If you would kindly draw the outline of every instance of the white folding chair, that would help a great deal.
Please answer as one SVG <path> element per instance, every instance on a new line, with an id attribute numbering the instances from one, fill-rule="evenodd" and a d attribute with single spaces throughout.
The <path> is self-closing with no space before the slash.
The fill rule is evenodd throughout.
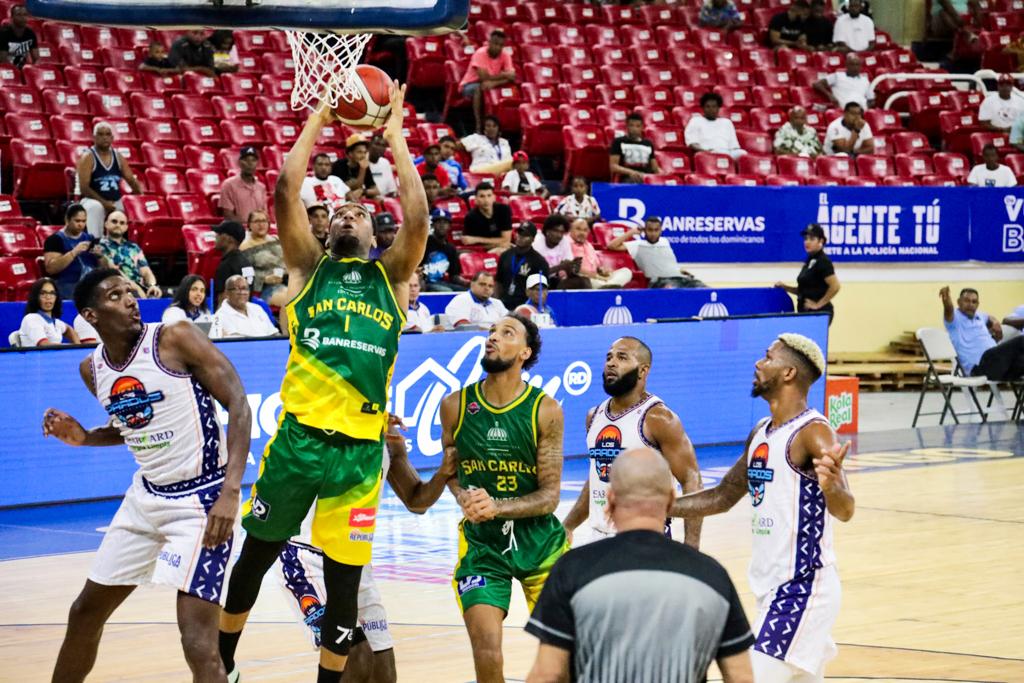
<path id="1" fill-rule="evenodd" d="M 962 415 L 979 414 L 983 423 L 987 421 L 987 415 L 977 398 L 976 390 L 990 383 L 986 376 L 964 376 L 951 340 L 944 329 L 926 327 L 918 329 L 915 336 L 921 344 L 928 364 L 928 368 L 923 384 L 912 425 L 915 428 L 920 416 L 940 414 L 940 425 L 943 424 L 947 411 L 951 414 L 955 423 L 959 425 L 959 420 L 951 402 L 954 391 L 959 388 L 969 395 L 977 410 L 967 412 Z M 925 392 L 932 387 L 940 389 L 945 404 L 941 412 L 921 413 Z M 935 363 L 947 361 L 953 362 L 952 372 L 945 374 L 939 373 Z"/>

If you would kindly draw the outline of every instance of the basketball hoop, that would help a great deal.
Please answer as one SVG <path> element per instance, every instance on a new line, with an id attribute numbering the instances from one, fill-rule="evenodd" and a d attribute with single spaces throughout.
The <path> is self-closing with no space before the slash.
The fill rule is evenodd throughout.
<path id="1" fill-rule="evenodd" d="M 343 33 L 285 30 L 294 62 L 295 77 L 291 94 L 291 106 L 293 110 L 310 109 L 314 111 L 321 102 L 334 109 L 341 101 L 351 102 L 359 96 L 353 78 L 354 70 L 372 34 L 364 33 Z"/>

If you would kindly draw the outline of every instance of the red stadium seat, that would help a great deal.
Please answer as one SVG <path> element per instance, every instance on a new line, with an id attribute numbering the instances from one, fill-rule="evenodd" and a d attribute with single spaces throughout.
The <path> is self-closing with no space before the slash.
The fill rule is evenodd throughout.
<path id="1" fill-rule="evenodd" d="M 41 114 L 26 113 L 22 114 L 4 114 L 4 121 L 8 134 L 15 138 L 27 141 L 51 141 L 53 137 L 47 117 Z"/>
<path id="2" fill-rule="evenodd" d="M 722 176 L 736 172 L 732 158 L 728 155 L 709 152 L 697 152 L 693 158 L 693 169 L 696 174 L 711 176 Z"/>
<path id="3" fill-rule="evenodd" d="M 7 256 L 18 256 L 30 259 L 42 256 L 42 245 L 34 228 L 27 224 L 10 224 L 0 223 L 0 255 Z"/>
<path id="4" fill-rule="evenodd" d="M 46 200 L 63 199 L 67 192 L 64 176 L 65 165 L 59 161 L 52 142 L 42 141 L 25 141 L 18 139 L 13 139 L 10 146 L 14 171 L 14 195 L 23 200 Z"/>
<path id="5" fill-rule="evenodd" d="M 110 91 L 119 93 L 125 96 L 129 95 L 145 88 L 145 82 L 144 73 L 133 69 L 122 69 L 106 68 L 104 71 L 104 79 Z"/>
<path id="6" fill-rule="evenodd" d="M 648 25 L 655 28 L 670 25 L 674 23 L 676 18 L 675 9 L 672 5 L 642 5 L 635 7 Z"/>
<path id="7" fill-rule="evenodd" d="M 1018 176 L 1018 184 L 1024 184 L 1024 159 L 1024 154 L 1020 153 L 1012 153 L 1004 155 L 1003 162 L 1012 169 L 1015 175 Z M 937 172 L 939 169 L 939 161 L 937 157 L 934 160 Z M 936 157 L 941 156 L 936 154 Z"/>
<path id="8" fill-rule="evenodd" d="M 749 152 L 757 154 L 769 155 L 773 153 L 773 137 L 769 133 L 743 130 L 737 130 L 736 134 L 741 148 Z"/>
<path id="9" fill-rule="evenodd" d="M 221 221 L 215 212 L 211 210 L 205 196 L 198 194 L 174 194 L 166 197 L 168 209 L 172 217 L 180 220 L 185 223 L 209 223 Z"/>
<path id="10" fill-rule="evenodd" d="M 23 85 L 24 82 L 20 70 L 9 64 L 0 64 L 0 85 L 6 87 Z"/>
<path id="11" fill-rule="evenodd" d="M 68 171 L 75 168 L 78 161 L 82 155 L 89 152 L 92 141 L 91 136 L 89 142 L 82 142 L 60 141 L 56 142 L 57 158 Z"/>
<path id="12" fill-rule="evenodd" d="M 294 84 L 293 79 L 277 75 L 265 74 L 259 77 L 262 91 L 266 96 L 279 100 L 289 100 Z M 260 95 L 255 95 L 252 99 L 258 99 Z M 281 103 L 287 106 L 287 101 Z"/>
<path id="13" fill-rule="evenodd" d="M 734 174 L 726 174 L 723 179 L 724 184 L 738 186 L 756 186 L 761 185 L 764 177 L 756 175 Z"/>
<path id="14" fill-rule="evenodd" d="M 25 301 L 32 286 L 38 277 L 37 268 L 31 259 L 15 256 L 0 257 L 0 298 L 7 301 Z"/>
<path id="15" fill-rule="evenodd" d="M 220 147 L 229 144 L 222 133 L 221 128 L 214 119 L 191 119 L 179 121 L 179 129 L 183 139 L 199 145 Z"/>
<path id="16" fill-rule="evenodd" d="M 845 156 L 827 156 L 823 155 L 818 157 L 815 161 L 815 168 L 817 176 L 827 179 L 844 179 L 851 175 L 855 175 L 855 163 L 852 158 Z"/>
<path id="17" fill-rule="evenodd" d="M 91 91 L 85 95 L 89 103 L 89 107 L 93 114 L 97 116 L 123 118 L 132 116 L 132 111 L 127 97 L 119 92 L 109 91 Z"/>
<path id="18" fill-rule="evenodd" d="M 615 45 L 606 45 L 601 44 L 594 46 L 592 52 L 597 65 L 629 65 L 633 64 L 632 53 L 626 48 Z"/>
<path id="19" fill-rule="evenodd" d="M 129 194 L 122 198 L 133 238 L 146 254 L 169 256 L 185 251 L 185 244 L 181 229 L 181 221 L 172 216 L 163 197 L 154 195 L 139 195 Z"/>
<path id="20" fill-rule="evenodd" d="M 561 119 L 558 111 L 554 106 L 547 104 L 519 104 L 520 121 L 522 132 L 522 141 L 521 148 L 529 154 L 550 156 L 560 154 L 562 150 Z"/>
<path id="21" fill-rule="evenodd" d="M 137 132 L 132 118 L 113 118 L 95 117 L 93 121 L 98 122 L 103 121 L 109 124 L 113 130 L 115 142 L 115 148 L 119 145 L 132 145 L 140 142 L 141 138 Z"/>
<path id="22" fill-rule="evenodd" d="M 625 233 L 632 227 L 628 224 L 612 222 L 596 222 L 592 227 L 592 238 L 597 249 L 606 249 L 608 244 Z"/>
<path id="23" fill-rule="evenodd" d="M 646 20 L 645 16 L 639 12 L 637 7 L 625 5 L 626 6 L 603 5 L 601 9 L 603 16 L 604 23 L 620 27 L 624 27 L 630 25 L 645 24 Z"/>
<path id="24" fill-rule="evenodd" d="M 290 121 L 264 121 L 263 127 L 267 140 L 274 145 L 292 145 L 299 135 L 301 131 L 301 126 L 297 123 Z"/>
<path id="25" fill-rule="evenodd" d="M 204 281 L 208 282 L 213 279 L 216 269 L 220 262 L 221 254 L 214 247 L 216 240 L 216 234 L 208 227 L 204 225 L 186 225 L 181 228 L 187 258 L 188 272 L 202 276 Z"/>
<path id="26" fill-rule="evenodd" d="M 209 98 L 215 113 L 215 117 L 228 121 L 236 121 L 245 120 L 250 121 L 260 119 L 259 115 L 250 98 L 241 96 L 225 96 L 215 95 Z"/>
<path id="27" fill-rule="evenodd" d="M 671 174 L 682 177 L 690 171 L 690 159 L 689 154 L 683 151 L 679 151 L 657 150 L 654 156 L 662 172 L 666 174 Z"/>
<path id="28" fill-rule="evenodd" d="M 543 2 L 530 2 L 522 5 L 522 8 L 525 12 L 528 20 L 535 23 L 548 24 L 565 20 L 566 16 L 565 10 L 561 5 Z"/>
<path id="29" fill-rule="evenodd" d="M 595 93 L 594 88 L 590 86 L 582 85 L 562 84 L 558 86 L 560 101 L 569 104 L 577 104 L 596 105 L 599 99 Z"/>
<path id="30" fill-rule="evenodd" d="M 971 154 L 976 163 L 980 163 L 983 148 L 989 144 L 993 144 L 1002 155 L 1009 149 L 1008 134 L 1004 133 L 988 132 L 971 133 L 969 137 L 971 148 Z"/>
<path id="31" fill-rule="evenodd" d="M 188 188 L 191 193 L 196 193 L 204 195 L 208 198 L 212 195 L 219 194 L 221 187 L 226 179 L 226 175 L 222 170 L 206 169 L 190 169 L 186 171 L 186 179 Z"/>
<path id="32" fill-rule="evenodd" d="M 183 84 L 186 92 L 202 95 L 211 94 L 224 94 L 224 89 L 217 77 L 190 71 L 183 74 Z"/>
<path id="33" fill-rule="evenodd" d="M 939 112 L 938 121 L 941 136 L 948 151 L 964 154 L 969 154 L 971 150 L 970 134 L 977 132 L 985 132 L 986 130 L 977 120 L 977 109 L 973 110 L 947 111 Z"/>
<path id="34" fill-rule="evenodd" d="M 813 53 L 791 50 L 780 50 L 776 55 L 778 69 L 792 72 L 804 68 L 814 66 L 812 57 Z"/>
<path id="35" fill-rule="evenodd" d="M 933 155 L 932 160 L 935 173 L 939 176 L 955 178 L 962 181 L 966 179 L 971 167 L 968 159 L 964 154 L 945 152 L 940 152 Z M 1008 160 L 1010 155 L 1006 155 Z"/>
<path id="36" fill-rule="evenodd" d="M 551 212 L 545 200 L 539 197 L 533 196 L 517 196 L 509 197 L 508 203 L 512 211 L 513 222 L 517 223 L 526 220 L 537 222 L 542 222 Z"/>
<path id="37" fill-rule="evenodd" d="M 782 109 L 774 108 L 765 108 L 761 109 L 753 109 L 750 113 L 750 123 L 753 130 L 772 134 L 787 121 L 787 115 Z"/>
<path id="38" fill-rule="evenodd" d="M 183 149 L 189 168 L 201 171 L 224 171 L 217 148 L 210 148 L 194 145 L 185 145 Z M 194 188 L 190 179 L 189 186 Z"/>
<path id="39" fill-rule="evenodd" d="M 764 178 L 764 184 L 768 186 L 797 186 L 801 185 L 801 177 L 783 174 L 779 174 L 769 175 Z"/>
<path id="40" fill-rule="evenodd" d="M 778 169 L 778 175 L 785 177 L 793 177 L 797 178 L 809 176 L 815 173 L 814 161 L 806 157 L 784 155 L 776 157 L 776 162 Z"/>
<path id="41" fill-rule="evenodd" d="M 675 125 L 670 110 L 663 106 L 638 106 L 633 111 L 641 115 L 643 118 L 645 125 L 655 128 L 673 127 Z"/>
<path id="42" fill-rule="evenodd" d="M 17 222 L 24 218 L 20 205 L 14 197 L 10 195 L 0 194 L 0 222 Z"/>
<path id="43" fill-rule="evenodd" d="M 153 93 L 166 95 L 181 94 L 184 92 L 181 77 L 178 75 L 164 75 L 148 72 L 142 72 L 142 79 L 145 90 Z"/>
<path id="44" fill-rule="evenodd" d="M 496 255 L 477 251 L 464 251 L 459 253 L 460 266 L 463 273 L 475 273 L 483 271 L 493 274 L 497 274 L 498 258 Z"/>
<path id="45" fill-rule="evenodd" d="M 116 69 L 136 69 L 143 62 L 135 48 L 129 48 L 113 46 L 102 48 L 90 49 L 84 48 L 79 52 L 80 56 L 78 63 L 100 63 Z M 95 57 L 89 55 L 94 52 Z"/>
<path id="46" fill-rule="evenodd" d="M 489 114 L 496 116 L 499 120 L 500 127 L 503 133 L 511 133 L 516 134 L 520 132 L 520 125 L 518 111 L 518 107 L 523 100 L 517 85 L 504 85 L 484 92 L 485 111 Z"/>
<path id="47" fill-rule="evenodd" d="M 144 164 L 155 169 L 177 169 L 182 172 L 190 166 L 184 153 L 177 145 L 148 142 L 143 142 L 141 146 L 142 160 Z M 140 130 L 142 130 L 142 121 L 140 121 Z M 143 133 L 145 139 L 151 139 Z"/>
<path id="48" fill-rule="evenodd" d="M 242 73 L 227 73 L 220 76 L 221 83 L 225 91 L 229 95 L 239 97 L 249 97 L 260 94 L 260 82 L 256 76 Z"/>
<path id="49" fill-rule="evenodd" d="M 878 109 L 870 109 L 864 112 L 864 119 L 867 122 L 873 133 L 896 131 L 903 131 L 903 126 L 898 112 L 892 110 Z"/>
<path id="50" fill-rule="evenodd" d="M 161 119 L 152 120 L 148 119 L 138 119 L 136 124 L 139 135 L 143 140 L 153 143 L 181 143 L 183 140 L 179 132 L 177 123 L 173 120 Z"/>
<path id="51" fill-rule="evenodd" d="M 83 47 L 102 48 L 120 47 L 121 45 L 118 34 L 116 29 L 104 26 L 95 26 L 86 24 L 79 27 L 81 44 Z"/>
<path id="52" fill-rule="evenodd" d="M 647 280 L 627 252 L 601 251 L 596 251 L 601 266 L 612 271 L 622 268 L 629 268 L 633 275 L 632 279 L 624 287 L 628 289 L 643 288 L 647 288 Z"/>
<path id="53" fill-rule="evenodd" d="M 151 119 L 173 119 L 175 118 L 172 106 L 167 98 L 160 94 L 140 93 L 136 93 L 129 94 L 129 101 L 132 109 L 136 116 Z"/>
<path id="54" fill-rule="evenodd" d="M 563 185 L 572 175 L 581 175 L 593 180 L 603 180 L 608 178 L 610 173 L 608 151 L 608 142 L 605 138 L 604 131 L 600 126 L 581 126 L 573 127 L 563 126 L 562 132 L 565 151 L 565 172 L 563 180 Z"/>
<path id="55" fill-rule="evenodd" d="M 685 142 L 684 135 L 684 129 L 670 126 L 656 127 L 649 128 L 646 132 L 647 137 L 651 139 L 654 144 L 655 149 L 670 151 L 686 151 L 688 148 Z"/>
<path id="56" fill-rule="evenodd" d="M 614 137 L 625 133 L 627 116 L 635 110 L 632 106 L 619 104 L 601 104 L 596 109 L 596 120 L 598 124 L 606 127 L 609 136 Z M 570 108 L 562 104 L 563 122 L 567 125 L 573 125 L 574 120 L 566 110 Z"/>
<path id="57" fill-rule="evenodd" d="M 445 84 L 445 97 L 441 119 L 446 121 L 450 111 L 454 109 L 465 109 L 472 106 L 472 101 L 463 95 L 459 86 L 462 77 L 465 70 L 456 62 L 449 60 L 444 63 Z"/>
<path id="58" fill-rule="evenodd" d="M 964 183 L 960 180 L 953 177 L 936 174 L 930 174 L 917 178 L 917 184 L 924 186 L 934 186 L 955 187 Z"/>
<path id="59" fill-rule="evenodd" d="M 607 105 L 611 105 L 616 104 L 631 107 L 636 105 L 634 89 L 625 85 L 615 86 L 604 84 L 600 84 L 594 87 L 600 101 Z"/>
<path id="60" fill-rule="evenodd" d="M 777 173 L 776 161 L 774 156 L 770 154 L 764 154 L 753 153 L 740 156 L 737 161 L 737 165 L 739 173 L 746 176 L 754 176 L 763 177 Z"/>
<path id="61" fill-rule="evenodd" d="M 882 179 L 856 176 L 851 176 L 846 179 L 844 184 L 847 186 L 872 187 L 878 186 L 882 183 Z"/>
<path id="62" fill-rule="evenodd" d="M 897 154 L 918 153 L 932 150 L 927 137 L 922 133 L 914 131 L 893 133 L 889 137 Z"/>
<path id="63" fill-rule="evenodd" d="M 173 168 L 150 168 L 145 171 L 145 186 L 150 193 L 160 195 L 182 194 L 189 192 L 184 174 L 181 170 Z"/>
<path id="64" fill-rule="evenodd" d="M 856 164 L 858 175 L 865 178 L 883 179 L 896 173 L 894 164 L 891 157 L 875 155 L 858 155 L 856 158 Z"/>
<path id="65" fill-rule="evenodd" d="M 294 75 L 295 71 L 295 64 L 290 54 L 277 53 L 262 54 L 263 69 L 265 72 L 273 74 Z"/>
<path id="66" fill-rule="evenodd" d="M 934 173 L 931 157 L 923 154 L 897 154 L 895 157 L 895 164 L 898 176 L 902 178 L 914 178 Z"/>
<path id="67" fill-rule="evenodd" d="M 25 83 L 30 86 L 39 91 L 43 90 L 50 87 L 61 87 L 65 85 L 65 80 L 61 68 L 55 65 L 49 64 L 41 64 L 39 65 L 27 64 L 22 69 L 22 73 Z"/>
<path id="68" fill-rule="evenodd" d="M 44 21 L 42 28 L 42 33 L 45 38 L 43 42 L 53 45 L 68 44 L 76 44 L 81 45 L 82 41 L 78 25 L 68 23 L 51 21 Z"/>
<path id="69" fill-rule="evenodd" d="M 265 96 L 253 97 L 253 104 L 257 117 L 266 120 L 271 120 L 285 122 L 299 122 L 298 112 L 292 110 L 287 99 L 281 99 Z"/>
<path id="70" fill-rule="evenodd" d="M 527 102 L 535 104 L 548 104 L 557 105 L 561 102 L 561 98 L 559 90 L 556 86 L 548 85 L 541 85 L 529 83 L 524 83 L 521 87 L 522 92 Z"/>
<path id="71" fill-rule="evenodd" d="M 21 86 L 5 86 L 0 92 L 0 109 L 9 113 L 43 113 L 42 99 L 35 89 Z"/>

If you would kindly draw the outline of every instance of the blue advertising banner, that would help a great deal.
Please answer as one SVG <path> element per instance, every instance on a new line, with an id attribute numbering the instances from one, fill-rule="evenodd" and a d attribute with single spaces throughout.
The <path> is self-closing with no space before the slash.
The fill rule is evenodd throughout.
<path id="1" fill-rule="evenodd" d="M 565 454 L 583 454 L 586 411 L 606 398 L 601 379 L 605 354 L 613 340 L 626 334 L 640 337 L 652 348 L 654 361 L 648 387 L 679 414 L 691 439 L 698 444 L 741 442 L 758 418 L 768 413 L 764 401 L 749 397 L 754 363 L 778 334 L 792 330 L 812 337 L 825 349 L 827 334 L 826 316 L 787 316 L 643 325 L 556 329 L 544 331 L 540 361 L 526 377 L 561 403 L 565 412 Z M 73 448 L 41 435 L 42 412 L 51 406 L 67 411 L 88 427 L 104 423 L 108 417 L 80 381 L 78 365 L 89 349 L 74 348 L 0 353 L 0 404 L 6 406 L 4 438 L 0 442 L 0 506 L 5 506 L 120 496 L 127 487 L 136 465 L 125 448 Z M 412 464 L 419 469 L 432 467 L 441 451 L 438 409 L 443 396 L 483 377 L 479 363 L 486 338 L 477 332 L 403 336 L 388 408 L 404 419 Z M 281 404 L 278 392 L 288 350 L 286 340 L 221 342 L 217 343 L 240 372 L 253 413 L 251 451 L 246 481 L 254 481 L 263 447 L 275 431 Z M 824 409 L 824 382 L 818 382 L 811 392 L 811 406 Z"/>
<path id="2" fill-rule="evenodd" d="M 971 222 L 971 258 L 982 261 L 997 261 L 1024 262 L 1024 187 L 1016 188 L 979 188 L 969 191 Z"/>
<path id="3" fill-rule="evenodd" d="M 920 187 L 709 187 L 618 185 L 597 183 L 592 190 L 605 219 L 641 223 L 646 215 L 662 217 L 664 236 L 671 244 L 681 263 L 802 261 L 805 257 L 799 232 L 809 223 L 820 223 L 829 237 L 826 251 L 835 261 L 874 262 L 960 261 L 970 258 L 970 211 L 969 194 L 977 190 L 965 188 Z"/>

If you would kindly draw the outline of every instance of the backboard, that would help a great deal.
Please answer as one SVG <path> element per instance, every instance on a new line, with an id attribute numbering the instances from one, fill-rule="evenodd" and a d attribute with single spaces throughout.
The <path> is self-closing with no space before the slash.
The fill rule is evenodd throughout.
<path id="1" fill-rule="evenodd" d="M 389 33 L 422 35 L 448 32 L 465 26 L 470 0 L 26 0 L 31 16 L 69 22 L 115 26 L 135 26 L 165 28 L 216 27 L 243 29 L 278 28 L 333 31 L 341 33 Z"/>

